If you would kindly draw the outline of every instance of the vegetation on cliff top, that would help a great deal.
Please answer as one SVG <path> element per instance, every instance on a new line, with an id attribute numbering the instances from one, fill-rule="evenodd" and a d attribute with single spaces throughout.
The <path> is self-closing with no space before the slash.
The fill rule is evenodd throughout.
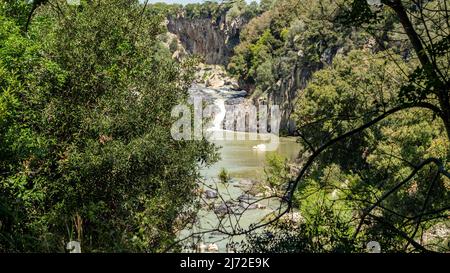
<path id="1" fill-rule="evenodd" d="M 293 224 L 275 220 L 254 228 L 267 228 L 266 232 L 250 233 L 246 250 L 270 252 L 345 252 L 364 251 L 366 242 L 375 240 L 381 243 L 383 251 L 406 252 L 449 251 L 448 236 L 433 236 L 436 230 L 449 235 L 450 145 L 450 82 L 449 78 L 450 30 L 447 0 L 417 1 L 382 0 L 382 5 L 370 5 L 364 0 L 268 0 L 247 5 L 242 1 L 210 2 L 188 5 L 183 8 L 189 18 L 214 18 L 224 10 L 229 18 L 247 16 L 252 19 L 241 32 L 241 40 L 228 66 L 229 71 L 253 91 L 254 97 L 284 92 L 281 82 L 297 77 L 294 72 L 300 67 L 304 73 L 293 88 L 296 93 L 292 118 L 296 121 L 298 138 L 303 146 L 298 162 L 300 170 L 293 178 L 284 161 L 273 157 L 267 170 L 268 182 L 273 186 L 285 191 L 286 214 L 295 209 L 301 213 L 301 220 Z M 174 120 L 168 109 L 185 100 L 193 73 L 192 59 L 176 62 L 159 38 L 166 32 L 163 21 L 166 16 L 176 14 L 181 7 L 176 5 L 152 4 L 145 9 L 137 0 L 81 1 L 81 6 L 70 6 L 65 0 L 43 1 L 1 0 L 0 13 L 0 252 L 63 252 L 67 241 L 74 239 L 81 241 L 85 252 L 116 251 L 159 252 L 173 246 L 176 231 L 184 227 L 196 213 L 195 194 L 200 165 L 207 165 L 217 160 L 214 146 L 205 141 L 174 141 L 169 133 Z"/>
<path id="2" fill-rule="evenodd" d="M 245 0 L 227 0 L 222 2 L 214 1 L 206 1 L 199 3 L 190 3 L 185 5 L 175 4 L 158 3 L 148 4 L 151 8 L 147 11 L 154 14 L 164 14 L 167 16 L 176 16 L 179 14 L 183 14 L 186 18 L 193 19 L 210 19 L 214 21 L 224 14 L 228 21 L 239 17 L 247 19 L 250 19 L 260 14 L 263 10 L 264 5 L 260 5 L 254 1 L 248 4 Z"/>

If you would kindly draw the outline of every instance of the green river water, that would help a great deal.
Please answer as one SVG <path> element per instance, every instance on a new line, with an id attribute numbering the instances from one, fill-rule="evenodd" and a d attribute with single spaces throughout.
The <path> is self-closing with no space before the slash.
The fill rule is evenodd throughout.
<path id="1" fill-rule="evenodd" d="M 245 193 L 246 187 L 242 186 L 251 181 L 261 181 L 265 179 L 266 156 L 270 153 L 276 153 L 286 158 L 291 161 L 297 157 L 300 146 L 294 137 L 280 137 L 278 148 L 274 151 L 267 151 L 254 148 L 261 143 L 268 143 L 261 140 L 250 140 L 255 138 L 255 133 L 239 132 L 234 132 L 235 136 L 239 135 L 240 139 L 228 140 L 212 140 L 219 148 L 221 159 L 211 167 L 202 169 L 201 173 L 204 178 L 204 184 L 203 189 L 208 189 L 219 193 L 219 198 L 204 199 L 205 207 L 199 211 L 197 223 L 192 229 L 184 230 L 179 234 L 179 239 L 190 238 L 183 242 L 186 244 L 185 251 L 190 252 L 201 245 L 208 246 L 214 243 L 218 248 L 218 252 L 227 252 L 227 243 L 234 242 L 241 242 L 246 238 L 243 236 L 229 236 L 213 230 L 217 229 L 220 222 L 220 228 L 229 231 L 233 231 L 233 228 L 239 227 L 245 230 L 252 224 L 258 223 L 267 216 L 279 208 L 279 202 L 276 198 L 257 202 L 265 207 L 256 209 L 246 210 L 241 215 L 236 215 L 232 214 L 224 218 L 219 218 L 211 207 L 216 207 L 229 200 L 236 200 Z M 227 99 L 227 96 L 238 97 L 228 90 L 218 90 L 203 88 L 196 88 L 193 93 L 210 98 L 210 102 L 214 103 L 218 99 Z M 225 184 L 219 182 L 218 174 L 224 167 L 232 178 L 230 182 Z M 209 204 L 209 209 L 205 206 Z"/>

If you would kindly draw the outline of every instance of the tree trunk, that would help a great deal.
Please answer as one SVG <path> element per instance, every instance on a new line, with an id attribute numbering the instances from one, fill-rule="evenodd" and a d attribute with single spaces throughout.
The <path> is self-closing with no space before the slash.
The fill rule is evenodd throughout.
<path id="1" fill-rule="evenodd" d="M 432 80 L 438 80 L 440 83 L 437 89 L 437 94 L 439 102 L 440 109 L 439 113 L 436 113 L 443 121 L 446 131 L 448 140 L 450 140 L 450 115 L 449 82 L 442 82 L 443 79 L 439 79 L 439 71 L 435 71 L 439 68 L 433 66 L 419 36 L 415 30 L 411 22 L 401 1 L 402 0 L 383 0 L 382 3 L 386 5 L 392 9 L 396 14 L 412 45 L 416 53 L 423 68 L 430 71 L 430 77 L 435 78 Z"/>

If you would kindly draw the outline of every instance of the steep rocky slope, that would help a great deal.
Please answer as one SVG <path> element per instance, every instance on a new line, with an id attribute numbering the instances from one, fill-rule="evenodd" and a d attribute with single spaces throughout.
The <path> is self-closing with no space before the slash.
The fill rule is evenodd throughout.
<path id="1" fill-rule="evenodd" d="M 167 26 L 169 31 L 177 35 L 182 44 L 188 53 L 195 54 L 202 56 L 206 64 L 217 64 L 226 65 L 228 62 L 233 52 L 233 48 L 239 43 L 239 36 L 241 28 L 247 23 L 247 19 L 240 17 L 231 19 L 227 17 L 225 12 L 214 18 L 209 17 L 191 18 L 181 12 L 177 14 L 169 16 Z"/>

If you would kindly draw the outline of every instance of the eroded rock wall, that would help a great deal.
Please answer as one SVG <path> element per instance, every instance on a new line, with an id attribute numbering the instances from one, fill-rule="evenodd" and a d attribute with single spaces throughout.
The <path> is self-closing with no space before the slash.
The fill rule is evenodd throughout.
<path id="1" fill-rule="evenodd" d="M 188 53 L 198 55 L 203 57 L 206 64 L 215 64 L 226 65 L 233 53 L 233 49 L 239 42 L 239 37 L 240 31 L 248 20 L 240 17 L 232 19 L 227 19 L 226 13 L 221 14 L 216 18 L 188 18 L 182 13 L 178 13 L 180 14 L 169 16 L 167 26 L 169 31 L 177 35 L 183 46 Z"/>

